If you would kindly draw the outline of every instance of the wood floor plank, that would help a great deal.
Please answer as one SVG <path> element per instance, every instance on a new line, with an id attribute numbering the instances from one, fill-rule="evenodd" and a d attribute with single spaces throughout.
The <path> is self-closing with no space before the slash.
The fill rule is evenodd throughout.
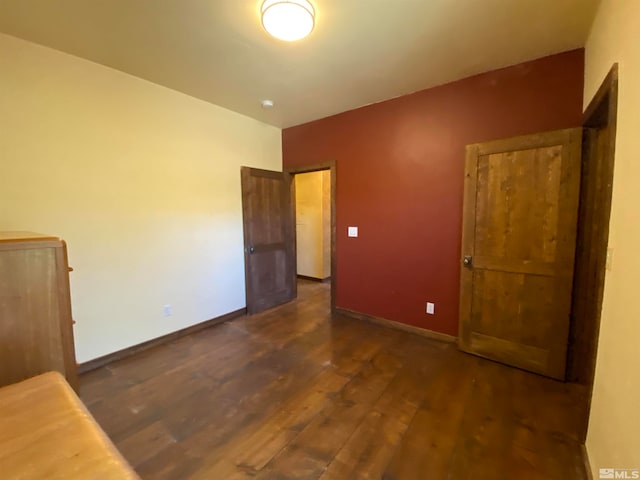
<path id="1" fill-rule="evenodd" d="M 388 387 L 401 365 L 384 352 L 380 352 L 371 362 L 363 364 L 361 371 L 341 390 L 332 403 L 311 421 L 290 444 L 285 447 L 257 478 L 318 478 L 337 453 L 370 411 L 373 405 Z"/>
<path id="2" fill-rule="evenodd" d="M 519 377 L 518 381 L 514 382 L 512 394 L 515 418 L 514 424 L 515 432 L 510 454 L 506 458 L 508 463 L 506 469 L 519 472 L 522 478 L 539 479 L 586 478 L 587 474 L 580 458 L 574 455 L 575 438 L 571 432 L 578 432 L 579 426 L 575 413 L 575 397 L 565 384 L 537 377 L 521 371 L 513 371 Z"/>
<path id="3" fill-rule="evenodd" d="M 377 409 L 372 410 L 337 454 L 325 471 L 319 478 L 323 480 L 354 479 L 362 479 L 381 478 L 384 471 L 417 409 L 415 406 L 405 403 L 393 415 L 380 413 Z"/>
<path id="4" fill-rule="evenodd" d="M 251 476 L 260 470 L 306 426 L 324 407 L 330 400 L 331 395 L 341 390 L 349 379 L 327 368 L 318 376 L 312 384 L 308 384 L 306 389 L 302 390 L 286 402 L 271 416 L 263 421 L 256 429 L 239 436 L 223 448 L 218 450 L 208 463 L 193 476 L 193 480 L 216 478 L 243 478 Z"/>
<path id="5" fill-rule="evenodd" d="M 178 442 L 167 429 L 161 421 L 157 421 L 140 430 L 123 441 L 119 443 L 119 450 L 123 453 L 134 468 L 137 467 L 146 461 L 162 452 L 166 451 L 168 447 Z"/>
<path id="6" fill-rule="evenodd" d="M 324 480 L 348 478 L 359 479 L 382 478 L 405 433 L 428 394 L 432 382 L 437 375 L 439 368 L 448 359 L 446 355 L 436 355 L 434 351 L 429 351 L 421 358 L 423 362 L 415 363 L 415 358 L 405 358 L 406 363 L 402 363 L 402 357 L 394 357 L 398 365 L 398 371 L 384 391 L 372 406 L 364 419 L 351 436 L 339 450 L 320 478 Z M 453 354 L 452 347 L 448 347 L 449 353 Z"/>
<path id="7" fill-rule="evenodd" d="M 506 474 L 498 474 L 495 472 L 505 472 L 506 455 L 513 440 L 514 430 L 512 404 L 512 396 L 509 388 L 513 373 L 518 371 L 499 364 L 490 362 L 480 362 L 467 405 L 449 471 L 449 478 L 468 478 L 493 480 L 497 478 L 507 478 Z"/>
<path id="8" fill-rule="evenodd" d="M 426 397 L 418 410 L 383 476 L 387 480 L 411 480 L 415 478 L 424 478 L 443 479 L 448 478 L 448 472 L 466 406 L 472 387 L 472 381 L 478 362 L 476 358 L 450 351 L 450 356 L 446 358 L 444 368 L 437 372 L 433 381 L 425 385 Z"/>
<path id="9" fill-rule="evenodd" d="M 274 480 L 359 479 L 413 480 L 428 479 L 585 479 L 577 436 L 583 392 L 574 387 L 464 354 L 451 345 L 339 315 L 332 316 L 329 307 L 329 284 L 302 281 L 296 301 L 250 317 L 244 317 L 196 333 L 81 375 L 81 397 L 101 425 L 142 477 L 149 480 L 238 479 Z"/>

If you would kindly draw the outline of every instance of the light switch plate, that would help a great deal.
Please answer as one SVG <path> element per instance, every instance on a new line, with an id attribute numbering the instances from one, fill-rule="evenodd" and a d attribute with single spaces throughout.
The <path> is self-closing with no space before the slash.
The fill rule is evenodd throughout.
<path id="1" fill-rule="evenodd" d="M 349 226 L 348 229 L 348 237 L 358 237 L 358 227 L 356 226 Z"/>
<path id="2" fill-rule="evenodd" d="M 426 313 L 432 315 L 434 315 L 435 307 L 434 303 L 428 302 L 427 301 L 426 308 Z"/>

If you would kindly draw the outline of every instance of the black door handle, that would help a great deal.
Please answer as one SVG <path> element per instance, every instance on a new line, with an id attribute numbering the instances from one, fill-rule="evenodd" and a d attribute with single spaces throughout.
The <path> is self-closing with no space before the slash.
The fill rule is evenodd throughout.
<path id="1" fill-rule="evenodd" d="M 249 254 L 253 254 L 255 252 L 255 248 L 253 246 L 249 246 L 248 249 L 247 248 Z"/>

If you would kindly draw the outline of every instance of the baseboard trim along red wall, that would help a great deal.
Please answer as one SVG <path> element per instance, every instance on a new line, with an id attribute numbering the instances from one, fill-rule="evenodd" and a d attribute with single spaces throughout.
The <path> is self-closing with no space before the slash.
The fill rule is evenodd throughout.
<path id="1" fill-rule="evenodd" d="M 283 130 L 283 164 L 287 168 L 336 160 L 337 307 L 454 336 L 458 334 L 459 271 L 463 190 L 464 151 L 467 144 L 538 132 L 581 126 L 584 61 L 584 51 L 580 49 L 554 55 L 479 75 Z M 347 226 L 359 226 L 358 238 L 347 237 Z M 436 304 L 434 314 L 426 314 L 426 301 Z"/>
<path id="2" fill-rule="evenodd" d="M 437 341 L 448 343 L 457 343 L 457 337 L 426 329 L 409 325 L 407 324 L 373 316 L 337 307 L 335 313 L 339 315 L 343 315 L 360 320 L 365 321 L 388 328 L 391 328 L 414 334 Z"/>

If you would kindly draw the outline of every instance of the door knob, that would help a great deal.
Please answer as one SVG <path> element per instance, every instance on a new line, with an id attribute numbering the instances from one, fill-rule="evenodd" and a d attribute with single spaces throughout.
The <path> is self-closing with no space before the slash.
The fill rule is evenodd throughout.
<path id="1" fill-rule="evenodd" d="M 463 259 L 463 265 L 468 267 L 472 266 L 472 256 L 464 256 Z"/>
<path id="2" fill-rule="evenodd" d="M 253 246 L 249 246 L 248 248 L 248 252 L 249 254 L 253 254 L 255 252 L 255 248 Z"/>

